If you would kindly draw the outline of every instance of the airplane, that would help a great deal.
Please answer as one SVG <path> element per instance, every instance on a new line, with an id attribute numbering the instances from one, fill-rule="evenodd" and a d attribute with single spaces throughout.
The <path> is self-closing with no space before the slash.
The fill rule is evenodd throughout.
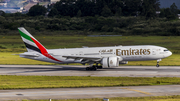
<path id="1" fill-rule="evenodd" d="M 95 70 L 105 68 L 119 67 L 119 64 L 127 64 L 129 60 L 130 61 L 138 61 L 153 60 L 157 60 L 157 65 L 155 66 L 159 67 L 159 62 L 164 58 L 168 57 L 172 55 L 172 52 L 170 51 L 166 48 L 158 46 L 152 45 L 143 45 L 127 46 L 123 46 L 103 47 L 91 47 L 77 48 L 57 49 L 47 49 L 36 39 L 24 28 L 23 27 L 19 27 L 18 29 L 22 39 L 27 49 L 27 52 L 26 52 L 19 54 L 20 57 L 25 58 L 31 59 L 48 62 L 62 64 L 76 63 L 80 63 L 84 65 L 88 64 L 91 66 L 87 67 L 86 66 L 86 70 Z M 101 65 L 99 67 L 98 63 L 99 64 Z"/>

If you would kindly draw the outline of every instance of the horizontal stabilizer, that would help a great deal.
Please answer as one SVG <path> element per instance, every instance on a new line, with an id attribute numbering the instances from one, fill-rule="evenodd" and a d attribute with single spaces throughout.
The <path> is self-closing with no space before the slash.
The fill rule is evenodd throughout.
<path id="1" fill-rule="evenodd" d="M 19 54 L 19 56 L 24 57 L 39 57 L 39 55 L 37 54 L 29 54 L 21 53 L 23 54 Z"/>

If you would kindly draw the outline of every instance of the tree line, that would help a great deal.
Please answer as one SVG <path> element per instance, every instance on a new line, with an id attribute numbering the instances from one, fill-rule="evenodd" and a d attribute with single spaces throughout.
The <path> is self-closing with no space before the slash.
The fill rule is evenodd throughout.
<path id="1" fill-rule="evenodd" d="M 136 16 L 140 15 L 149 17 L 153 17 L 154 16 L 156 11 L 161 9 L 159 8 L 160 4 L 159 0 L 76 0 L 62 0 L 53 5 L 50 5 L 50 8 L 52 8 L 49 13 L 49 16 L 54 16 L 58 15 L 65 16 L 72 16 L 70 17 L 78 16 L 82 17 L 87 16 L 97 16 L 95 15 L 107 17 L 110 16 Z M 151 13 L 153 14 L 148 14 Z"/>
<path id="2" fill-rule="evenodd" d="M 42 34 L 51 35 L 55 34 L 62 35 L 89 35 L 94 33 L 99 34 L 126 35 L 141 35 L 145 36 L 152 35 L 173 36 L 179 36 L 180 34 L 180 20 L 176 20 L 170 21 L 165 18 L 150 19 L 148 20 L 147 21 L 145 17 L 115 17 L 117 16 L 107 17 L 99 16 L 93 17 L 89 16 L 85 17 L 70 17 L 52 18 L 41 16 L 39 16 L 33 17 L 16 14 L 12 14 L 12 15 L 7 17 L 1 16 L 0 17 L 0 35 L 15 35 L 15 34 L 19 35 L 18 31 L 17 30 L 18 27 L 25 27 L 29 31 L 34 34 Z M 62 31 L 68 32 L 66 33 L 62 33 Z"/>
<path id="3" fill-rule="evenodd" d="M 109 17 L 110 16 L 145 16 L 147 20 L 148 19 L 153 19 L 157 17 L 165 17 L 169 19 L 175 19 L 180 11 L 175 4 L 175 3 L 172 4 L 170 8 L 164 8 L 160 9 L 160 4 L 159 0 L 62 0 L 54 4 L 48 5 L 48 6 L 47 10 L 45 7 L 38 5 L 33 6 L 29 11 L 28 15 L 30 16 L 34 16 L 45 15 L 48 11 L 48 16 L 51 17 L 67 16 L 74 17 L 97 16 Z M 157 14 L 157 11 L 160 11 L 160 14 Z"/>
<path id="4" fill-rule="evenodd" d="M 75 34 L 87 35 L 92 33 L 90 32 L 108 32 L 107 34 L 133 35 L 180 35 L 180 21 L 176 18 L 179 11 L 174 3 L 168 8 L 164 8 L 160 9 L 159 7 L 160 5 L 159 0 L 76 0 L 62 0 L 54 4 L 48 6 L 48 9 L 38 4 L 31 7 L 28 13 L 26 14 L 17 13 L 11 14 L 4 13 L 3 11 L 0 11 L 0 35 L 9 34 L 20 34 L 17 32 L 17 27 L 24 27 L 28 29 L 33 32 L 39 32 L 45 34 L 52 34 L 52 32 L 59 34 L 63 34 L 56 31 L 71 31 Z M 162 12 L 160 14 L 156 14 L 157 9 Z M 47 14 L 48 10 L 50 12 Z"/>

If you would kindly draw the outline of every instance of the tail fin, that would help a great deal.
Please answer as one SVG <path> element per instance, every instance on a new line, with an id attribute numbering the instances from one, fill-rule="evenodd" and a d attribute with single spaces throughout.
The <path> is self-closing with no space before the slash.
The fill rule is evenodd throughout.
<path id="1" fill-rule="evenodd" d="M 24 42 L 24 43 L 26 46 L 28 52 L 38 52 L 42 54 L 46 54 L 47 53 L 47 49 L 38 41 L 24 28 L 23 27 L 19 27 L 18 29 L 22 38 L 22 39 Z"/>
<path id="2" fill-rule="evenodd" d="M 18 29 L 21 35 L 22 39 L 24 42 L 29 53 L 30 52 L 38 52 L 47 57 L 53 60 L 59 62 L 63 62 L 59 60 L 50 55 L 45 47 L 31 35 L 25 28 L 21 27 L 18 28 Z"/>

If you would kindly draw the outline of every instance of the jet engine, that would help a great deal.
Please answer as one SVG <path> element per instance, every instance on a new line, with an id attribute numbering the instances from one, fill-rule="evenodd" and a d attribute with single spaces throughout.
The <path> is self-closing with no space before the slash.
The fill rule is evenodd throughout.
<path id="1" fill-rule="evenodd" d="M 107 68 L 108 66 L 108 68 L 113 67 L 118 67 L 119 66 L 119 62 L 123 60 L 121 57 L 116 57 L 118 56 L 114 57 L 106 57 L 101 60 L 101 63 L 103 68 Z"/>

